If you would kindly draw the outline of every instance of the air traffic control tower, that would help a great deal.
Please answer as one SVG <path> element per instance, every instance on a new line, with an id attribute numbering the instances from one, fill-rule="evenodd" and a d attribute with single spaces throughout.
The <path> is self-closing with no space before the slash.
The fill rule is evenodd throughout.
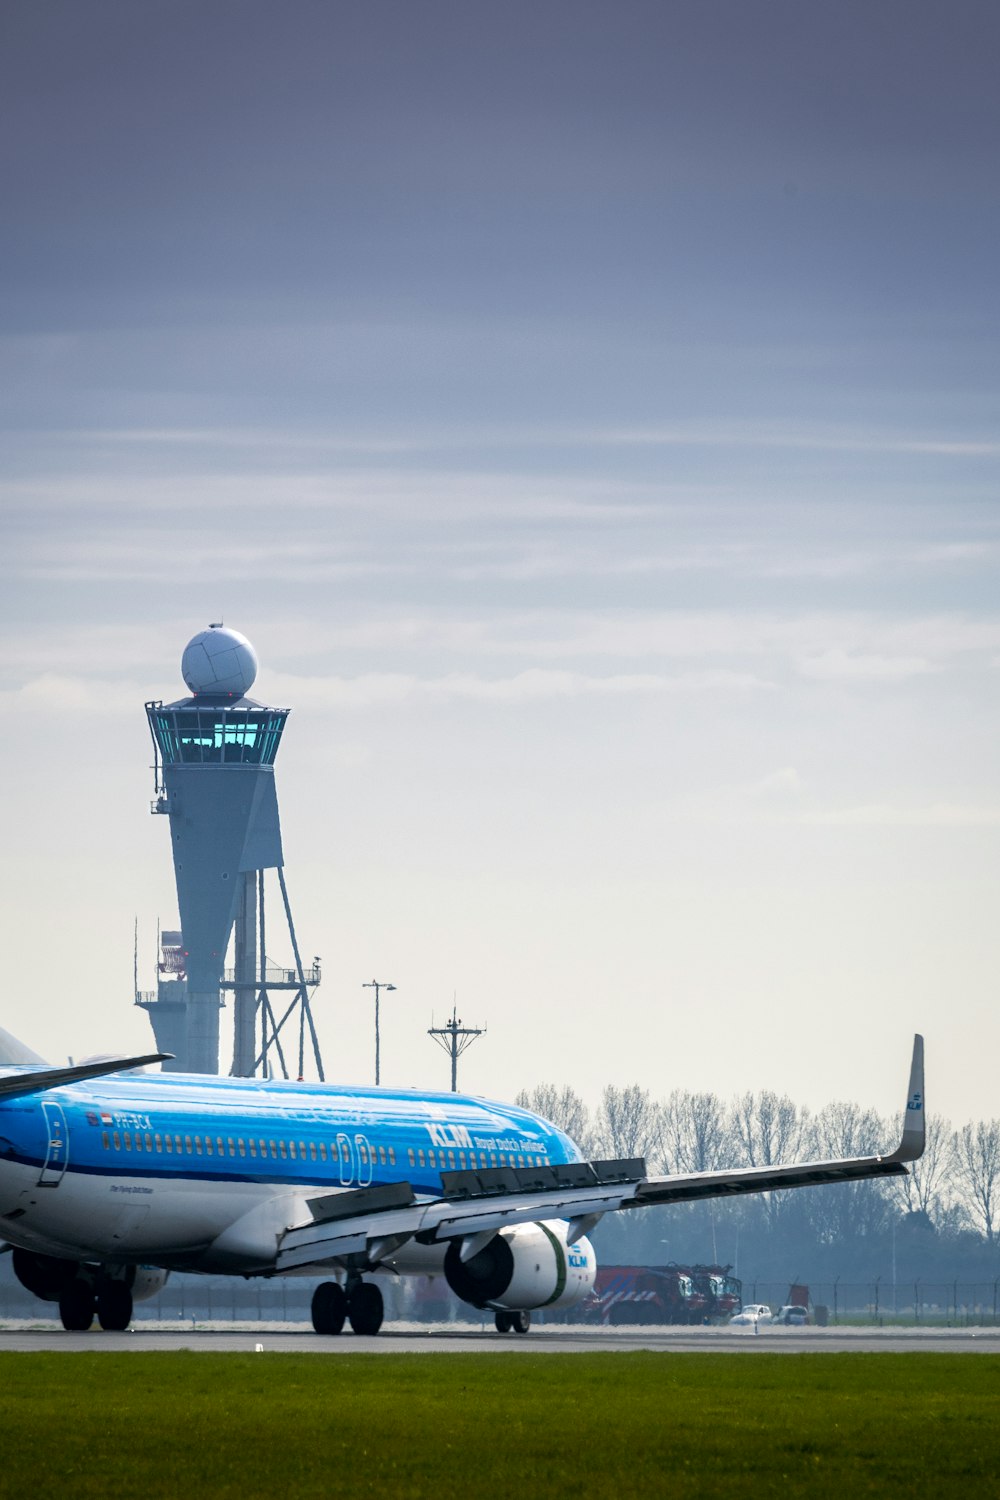
<path id="1" fill-rule="evenodd" d="M 256 677 L 258 662 L 253 648 L 243 635 L 217 624 L 195 635 L 183 652 L 181 673 L 192 696 L 167 704 L 155 700 L 145 705 L 154 744 L 156 795 L 152 810 L 168 815 L 187 977 L 185 1069 L 199 1074 L 219 1073 L 220 1007 L 228 945 L 239 912 L 245 947 L 256 939 L 256 895 L 265 869 L 282 869 L 283 859 L 273 764 L 289 710 L 267 707 L 245 697 Z M 254 1073 L 256 952 L 251 960 L 247 985 L 238 984 L 241 957 L 238 931 L 236 983 L 225 986 L 236 990 L 234 1072 L 245 1077 Z"/>

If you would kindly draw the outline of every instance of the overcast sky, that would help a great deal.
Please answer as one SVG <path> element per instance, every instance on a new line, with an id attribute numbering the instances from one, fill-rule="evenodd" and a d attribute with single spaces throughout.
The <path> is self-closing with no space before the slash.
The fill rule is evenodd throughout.
<path id="1" fill-rule="evenodd" d="M 591 1101 L 608 1080 L 651 1088 L 779 1089 L 812 1106 L 847 1096 L 888 1111 L 902 1106 L 911 1032 L 927 1032 L 929 1103 L 960 1121 L 999 1114 L 995 1062 L 1000 1044 L 1000 553 L 997 265 L 1000 261 L 1000 11 L 971 1 L 511 0 L 194 0 L 7 0 L 0 16 L 0 363 L 4 391 L 0 501 L 4 1025 L 50 1057 L 147 1046 L 147 1021 L 131 1004 L 133 917 L 141 927 L 143 988 L 152 988 L 156 924 L 176 918 L 166 819 L 153 819 L 144 699 L 180 697 L 182 646 L 209 621 L 223 619 L 253 640 L 263 665 L 253 696 L 293 709 L 276 767 L 288 877 L 303 950 L 325 960 L 316 1012 L 329 1074 L 353 1082 L 372 1076 L 369 978 L 385 979 L 383 1080 L 446 1087 L 448 1065 L 424 1031 L 451 1010 L 490 1029 L 462 1061 L 463 1085 L 501 1098 L 541 1080 L 572 1084 Z"/>

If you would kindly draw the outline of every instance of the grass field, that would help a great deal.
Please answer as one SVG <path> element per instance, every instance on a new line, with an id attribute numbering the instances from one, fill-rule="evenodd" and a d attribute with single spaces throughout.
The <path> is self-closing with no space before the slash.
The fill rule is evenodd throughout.
<path id="1" fill-rule="evenodd" d="M 142 1354 L 0 1354 L 0 1494 L 29 1498 L 210 1497 L 214 1500 L 355 1495 L 434 1497 L 529 1493 L 567 1500 L 586 1495 L 647 1496 L 897 1496 L 1000 1496 L 1000 1357 L 927 1353 L 746 1356 L 638 1353 L 523 1355 L 218 1355 L 183 1352 Z"/>

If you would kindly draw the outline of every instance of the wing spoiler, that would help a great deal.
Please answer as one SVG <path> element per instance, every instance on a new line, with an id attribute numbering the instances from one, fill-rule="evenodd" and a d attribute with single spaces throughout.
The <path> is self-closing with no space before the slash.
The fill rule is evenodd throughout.
<path id="1" fill-rule="evenodd" d="M 651 1205 L 771 1191 L 819 1184 L 907 1174 L 907 1163 L 920 1158 L 924 1149 L 923 1037 L 915 1036 L 901 1143 L 892 1154 L 800 1164 L 648 1177 L 641 1159 L 525 1169 L 472 1170 L 443 1174 L 444 1197 L 415 1203 L 409 1184 L 400 1184 L 382 1200 L 362 1203 L 350 1191 L 311 1201 L 312 1222 L 289 1227 L 280 1241 L 276 1264 L 278 1271 L 328 1261 L 372 1266 L 414 1236 L 425 1244 L 494 1234 L 502 1229 L 524 1223 L 558 1219 L 569 1220 L 571 1238 L 588 1231 L 605 1213 Z"/>
<path id="2" fill-rule="evenodd" d="M 27 1096 L 92 1078 L 105 1076 L 169 1059 L 174 1055 L 160 1053 L 128 1058 L 105 1059 L 95 1062 L 61 1068 L 24 1070 L 0 1077 L 0 1102 Z"/>

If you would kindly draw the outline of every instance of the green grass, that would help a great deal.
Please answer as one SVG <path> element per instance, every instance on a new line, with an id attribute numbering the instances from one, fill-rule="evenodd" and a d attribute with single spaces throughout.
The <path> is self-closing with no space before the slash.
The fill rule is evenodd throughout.
<path id="1" fill-rule="evenodd" d="M 146 1354 L 0 1354 L 1 1494 L 79 1500 L 120 1497 L 296 1500 L 311 1496 L 452 1497 L 514 1495 L 527 1485 L 527 1500 L 576 1500 L 583 1496 L 838 1496 L 956 1496 L 1000 1495 L 1000 1356 L 935 1354 L 733 1355 L 652 1353 L 443 1355 L 202 1354 L 186 1352 Z"/>

